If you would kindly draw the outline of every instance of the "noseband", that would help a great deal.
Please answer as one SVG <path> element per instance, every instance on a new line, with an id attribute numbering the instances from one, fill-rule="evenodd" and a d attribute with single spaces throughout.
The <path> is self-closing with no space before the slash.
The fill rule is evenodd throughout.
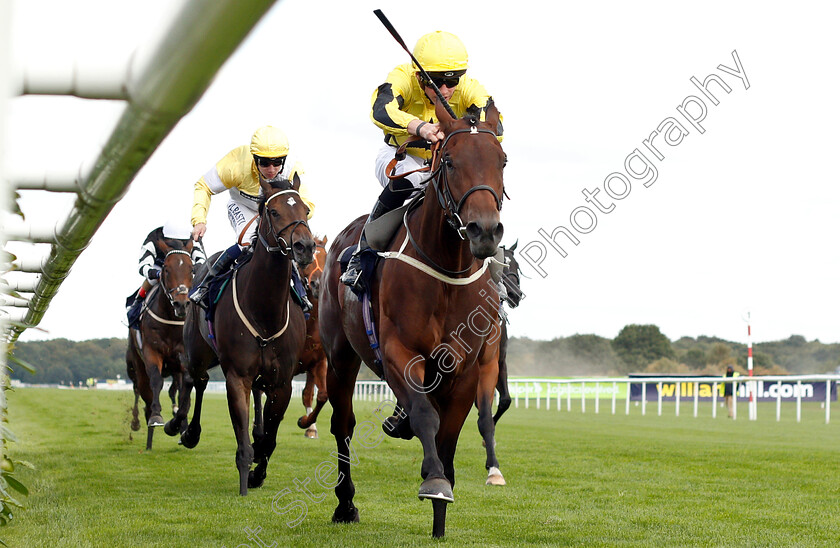
<path id="1" fill-rule="evenodd" d="M 188 294 L 189 290 L 184 284 L 180 284 L 178 287 L 167 290 L 166 294 L 171 304 L 174 309 L 175 301 L 175 297 L 184 294 Z M 164 257 L 164 264 L 169 256 L 175 254 L 181 254 L 186 255 L 192 263 L 192 258 L 190 253 L 183 250 L 176 249 L 174 250 L 170 250 Z"/>
<path id="2" fill-rule="evenodd" d="M 464 133 L 475 135 L 482 133 L 490 135 L 493 139 L 497 137 L 495 133 L 486 129 L 478 129 L 474 124 L 468 129 L 464 128 L 456 130 L 448 134 L 436 152 L 440 157 L 437 168 L 431 173 L 431 182 L 439 202 L 444 211 L 448 223 L 459 235 L 462 239 L 466 239 L 466 227 L 460 217 L 461 210 L 466 200 L 472 193 L 483 190 L 491 193 L 495 199 L 497 210 L 502 211 L 502 199 L 493 188 L 487 185 L 478 185 L 470 188 L 457 203 L 452 195 L 447 174 L 448 170 L 444 168 L 450 165 L 450 158 L 445 152 L 446 147 L 452 137 L 457 134 Z"/>
<path id="3" fill-rule="evenodd" d="M 259 240 L 269 253 L 279 252 L 286 257 L 292 252 L 292 244 L 291 239 L 296 229 L 302 225 L 309 228 L 306 220 L 299 220 L 293 221 L 277 231 L 274 231 L 273 226 L 268 218 L 268 203 L 273 199 L 281 195 L 288 194 L 292 194 L 296 195 L 300 198 L 299 192 L 293 190 L 285 190 L 276 193 L 266 199 L 263 209 L 263 216 L 268 227 L 277 245 L 271 247 L 260 230 L 258 233 Z M 285 231 L 291 227 L 292 228 L 288 243 L 281 235 Z"/>

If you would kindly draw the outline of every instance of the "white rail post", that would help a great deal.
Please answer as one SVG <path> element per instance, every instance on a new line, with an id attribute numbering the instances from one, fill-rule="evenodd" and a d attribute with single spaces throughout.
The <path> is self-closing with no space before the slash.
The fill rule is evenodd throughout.
<path id="1" fill-rule="evenodd" d="M 550 381 L 546 381 L 546 410 L 550 410 L 550 403 L 551 389 L 554 384 Z"/>
<path id="2" fill-rule="evenodd" d="M 662 416 L 662 382 L 658 382 L 660 383 L 657 383 L 658 394 L 657 398 L 658 406 L 658 416 Z"/>
<path id="3" fill-rule="evenodd" d="M 778 380 L 776 385 L 777 387 L 776 410 L 776 416 L 777 422 L 780 422 L 781 412 L 781 387 L 782 385 L 781 380 Z"/>
<path id="4" fill-rule="evenodd" d="M 518 390 L 519 383 L 517 382 L 513 382 L 514 392 L 514 404 L 515 408 L 519 408 L 519 388 Z"/>
<path id="5" fill-rule="evenodd" d="M 631 389 L 631 384 L 629 380 L 624 384 L 626 384 L 626 388 L 625 409 L 625 414 L 629 416 L 630 411 Z"/>
<path id="6" fill-rule="evenodd" d="M 718 385 L 717 381 L 715 381 L 714 383 L 713 381 L 712 408 L 712 419 L 716 418 L 717 401 Z"/>
<path id="7" fill-rule="evenodd" d="M 737 419 L 737 397 L 738 399 L 737 390 L 737 384 L 735 381 L 731 381 L 732 387 L 732 403 L 733 407 L 732 414 L 733 421 Z"/>
<path id="8" fill-rule="evenodd" d="M 581 381 L 581 413 L 585 413 L 586 408 L 585 387 L 585 382 Z"/>
<path id="9" fill-rule="evenodd" d="M 568 389 L 566 392 L 566 409 L 570 414 L 572 411 L 572 381 L 569 381 L 569 384 L 567 385 Z"/>
<path id="10" fill-rule="evenodd" d="M 681 394 L 682 382 L 677 381 L 675 389 L 676 390 L 675 399 L 676 406 L 675 407 L 675 416 L 679 417 L 680 411 Z"/>
<path id="11" fill-rule="evenodd" d="M 596 382 L 596 389 L 595 410 L 595 414 L 599 414 L 600 386 L 600 382 Z"/>
<path id="12" fill-rule="evenodd" d="M 797 381 L 796 388 L 796 419 L 798 423 L 801 422 L 801 381 Z"/>
<path id="13" fill-rule="evenodd" d="M 699 394 L 699 382 L 696 382 L 693 384 L 694 388 L 694 417 L 697 418 L 698 416 Z"/>
<path id="14" fill-rule="evenodd" d="M 529 387 L 528 383 L 525 383 L 525 392 L 524 396 L 525 400 L 525 409 L 529 408 Z"/>

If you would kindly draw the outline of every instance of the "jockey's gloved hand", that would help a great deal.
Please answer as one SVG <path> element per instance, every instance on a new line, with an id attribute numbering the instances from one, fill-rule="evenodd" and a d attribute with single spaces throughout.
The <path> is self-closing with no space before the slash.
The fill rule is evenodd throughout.
<path id="1" fill-rule="evenodd" d="M 147 276 L 150 281 L 155 280 L 160 278 L 160 270 L 152 268 L 148 272 Z"/>

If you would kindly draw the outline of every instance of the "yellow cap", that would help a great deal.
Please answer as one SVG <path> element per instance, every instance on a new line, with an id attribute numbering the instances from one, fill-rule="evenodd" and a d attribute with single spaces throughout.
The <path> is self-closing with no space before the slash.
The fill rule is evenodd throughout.
<path id="1" fill-rule="evenodd" d="M 438 73 L 465 71 L 468 67 L 468 56 L 465 46 L 458 37 L 453 34 L 443 31 L 436 31 L 422 36 L 418 41 L 413 51 L 414 56 L 426 71 Z"/>
<path id="2" fill-rule="evenodd" d="M 272 126 L 265 126 L 256 130 L 252 137 L 250 145 L 250 151 L 252 155 L 269 158 L 283 157 L 288 155 L 289 151 L 289 142 L 284 132 Z"/>

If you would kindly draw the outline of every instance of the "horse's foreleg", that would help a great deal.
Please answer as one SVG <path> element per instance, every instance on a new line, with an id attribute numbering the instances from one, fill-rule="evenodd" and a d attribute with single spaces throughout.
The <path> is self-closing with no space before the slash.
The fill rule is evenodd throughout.
<path id="1" fill-rule="evenodd" d="M 330 367 L 327 377 L 327 384 L 329 400 L 333 410 L 331 422 L 331 432 L 336 440 L 338 460 L 338 473 L 335 493 L 338 503 L 331 520 L 336 523 L 359 522 L 359 513 L 353 502 L 355 488 L 351 478 L 351 459 L 350 442 L 355 424 L 355 418 L 353 410 L 352 399 L 356 376 L 359 368 L 359 362 L 357 357 L 354 366 L 342 369 L 342 375 L 340 379 L 334 369 Z"/>
<path id="2" fill-rule="evenodd" d="M 496 388 L 496 382 L 498 378 L 498 365 L 494 362 L 480 366 L 478 389 L 476 399 L 476 406 L 478 410 L 478 428 L 483 440 L 486 453 L 486 462 L 485 467 L 488 471 L 487 485 L 505 485 L 504 479 L 500 472 L 495 450 L 496 445 L 495 438 L 495 423 L 492 416 L 492 404 Z"/>
<path id="3" fill-rule="evenodd" d="M 143 354 L 145 369 L 149 382 L 152 397 L 150 405 L 150 416 L 148 420 L 148 427 L 154 427 L 163 426 L 165 424 L 161 415 L 161 406 L 159 396 L 163 386 L 163 378 L 161 373 L 163 365 L 163 358 L 148 345 L 143 348 Z"/>
<path id="4" fill-rule="evenodd" d="M 254 457 L 257 465 L 249 475 L 248 487 L 253 488 L 261 487 L 266 476 L 268 463 L 276 447 L 276 438 L 278 429 L 287 409 L 291 396 L 291 383 L 286 383 L 285 385 L 266 393 L 265 411 L 264 416 L 265 421 L 264 434 L 259 441 L 255 439 L 254 448 Z"/>
<path id="5" fill-rule="evenodd" d="M 251 465 L 254 459 L 254 452 L 249 433 L 249 420 L 251 385 L 250 379 L 239 377 L 229 368 L 226 372 L 226 390 L 230 417 L 237 443 L 237 448 L 235 458 L 236 465 L 239 473 L 240 486 L 239 493 L 244 496 L 248 494 L 248 479 Z"/>
<path id="6" fill-rule="evenodd" d="M 178 401 L 176 397 L 178 392 L 182 385 L 182 373 L 173 373 L 172 380 L 168 393 L 171 402 L 173 417 L 174 417 L 178 410 Z"/>
<path id="7" fill-rule="evenodd" d="M 187 428 L 181 435 L 180 440 L 181 444 L 190 449 L 195 447 L 200 442 L 201 426 L 201 414 L 203 401 L 203 397 L 209 378 L 205 370 L 199 377 L 193 379 L 194 386 L 196 394 L 193 416 Z"/>
<path id="8" fill-rule="evenodd" d="M 405 405 L 413 434 L 420 440 L 424 455 L 421 467 L 421 476 L 424 480 L 418 494 L 419 498 L 441 499 L 450 502 L 454 501 L 450 482 L 446 479 L 443 465 L 439 457 L 435 441 L 440 424 L 438 412 L 433 406 L 426 393 L 421 391 L 425 385 L 425 359 L 406 348 L 393 338 L 391 344 L 383 348 L 387 370 L 386 377 L 399 402 Z M 399 366 L 391 364 L 413 364 L 404 370 Z M 467 401 L 471 407 L 475 395 L 474 391 Z"/>
<path id="9" fill-rule="evenodd" d="M 174 436 L 186 430 L 187 424 L 187 419 L 191 403 L 191 394 L 193 387 L 193 381 L 189 374 L 183 372 L 179 374 L 180 380 L 178 388 L 178 405 L 174 406 L 175 410 L 173 418 L 164 426 L 165 433 L 170 436 Z"/>

